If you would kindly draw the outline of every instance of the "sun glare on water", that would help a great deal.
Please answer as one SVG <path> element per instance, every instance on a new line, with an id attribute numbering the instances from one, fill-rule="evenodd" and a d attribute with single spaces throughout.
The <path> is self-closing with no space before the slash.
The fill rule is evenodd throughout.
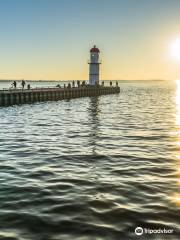
<path id="1" fill-rule="evenodd" d="M 176 80 L 176 95 L 175 99 L 176 105 L 176 122 L 177 126 L 180 126 L 180 80 Z"/>
<path id="2" fill-rule="evenodd" d="M 176 95 L 175 99 L 176 109 L 176 123 L 175 121 L 176 128 L 175 133 L 176 131 L 176 138 L 177 136 L 176 143 L 178 149 L 180 145 L 180 80 L 176 80 Z M 178 150 L 176 156 L 177 163 L 176 161 L 176 164 L 175 169 L 177 181 L 178 189 L 180 185 L 180 164 L 179 159 L 180 161 L 180 155 Z M 177 192 L 172 195 L 171 198 L 171 202 L 175 204 L 176 206 L 180 206 L 180 194 L 178 190 L 177 191 Z"/>
<path id="3" fill-rule="evenodd" d="M 172 57 L 179 61 L 180 61 L 180 37 L 176 39 L 176 40 L 171 43 L 171 53 Z"/>

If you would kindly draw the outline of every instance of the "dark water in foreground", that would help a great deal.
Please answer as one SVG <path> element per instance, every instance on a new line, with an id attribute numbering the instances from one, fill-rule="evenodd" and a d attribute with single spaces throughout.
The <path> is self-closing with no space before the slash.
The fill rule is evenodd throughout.
<path id="1" fill-rule="evenodd" d="M 120 83 L 122 89 L 120 94 L 55 102 L 41 103 L 3 108 L 0 109 L 0 239 L 7 240 L 66 240 L 73 239 L 84 240 L 169 239 L 180 239 L 180 110 L 180 82 L 152 81 L 127 81 Z M 173 229 L 173 234 L 144 234 L 140 236 L 135 235 L 134 231 L 137 226 L 152 229 Z"/>

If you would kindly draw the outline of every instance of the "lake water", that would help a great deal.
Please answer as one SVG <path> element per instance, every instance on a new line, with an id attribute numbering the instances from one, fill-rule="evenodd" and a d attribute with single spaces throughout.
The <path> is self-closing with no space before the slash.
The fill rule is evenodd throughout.
<path id="1" fill-rule="evenodd" d="M 0 108 L 0 239 L 5 240 L 97 240 L 162 239 L 175 240 L 180 238 L 180 85 L 180 81 L 119 81 L 122 93 L 89 98 L 83 98 L 53 102 L 48 102 Z M 134 233 L 136 226 L 148 229 L 172 229 L 172 233 L 165 234 L 143 233 L 140 237 Z M 48 83 L 40 82 L 36 86 L 55 86 L 55 82 Z M 0 89 L 9 87 L 9 83 L 0 82 Z"/>

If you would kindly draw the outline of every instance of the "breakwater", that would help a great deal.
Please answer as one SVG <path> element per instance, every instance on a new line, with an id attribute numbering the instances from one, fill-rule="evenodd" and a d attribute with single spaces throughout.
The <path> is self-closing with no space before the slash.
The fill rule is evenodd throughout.
<path id="1" fill-rule="evenodd" d="M 14 89 L 0 90 L 0 106 L 9 106 L 19 104 L 31 103 L 35 102 L 48 101 L 54 101 L 66 99 L 78 98 L 83 97 L 87 97 L 101 95 L 112 94 L 119 93 L 120 91 L 120 87 L 116 86 L 116 87 L 111 86 L 109 87 L 103 86 L 100 86 L 96 87 L 85 87 L 63 88 L 45 88 L 23 89 Z"/>

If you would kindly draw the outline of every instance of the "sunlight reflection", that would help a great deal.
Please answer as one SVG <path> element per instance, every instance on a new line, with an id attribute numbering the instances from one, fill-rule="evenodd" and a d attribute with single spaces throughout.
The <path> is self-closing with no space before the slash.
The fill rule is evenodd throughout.
<path id="1" fill-rule="evenodd" d="M 176 111 L 177 109 L 176 116 L 176 124 L 179 125 L 180 125 L 180 80 L 176 80 Z"/>
<path id="2" fill-rule="evenodd" d="M 175 130 L 177 139 L 176 140 L 176 144 L 178 148 L 180 145 L 180 80 L 176 80 L 176 96 L 175 100 L 176 104 L 176 128 Z M 175 156 L 177 160 L 176 168 L 176 172 L 177 184 L 179 187 L 180 181 L 180 165 L 179 167 L 180 154 L 177 152 Z M 180 206 L 180 194 L 176 192 L 171 198 L 171 200 L 175 205 Z"/>
<path id="3" fill-rule="evenodd" d="M 179 148 L 180 144 L 180 80 L 176 80 L 176 94 L 175 98 L 176 108 L 176 118 L 175 123 L 176 121 L 176 127 L 174 132 L 173 130 L 173 134 L 170 135 L 175 135 L 176 137 L 176 144 Z M 176 159 L 180 159 L 180 155 L 178 152 L 176 156 L 175 154 Z"/>
<path id="4" fill-rule="evenodd" d="M 172 202 L 173 202 L 178 206 L 180 206 L 180 194 L 176 194 L 171 198 Z"/>

